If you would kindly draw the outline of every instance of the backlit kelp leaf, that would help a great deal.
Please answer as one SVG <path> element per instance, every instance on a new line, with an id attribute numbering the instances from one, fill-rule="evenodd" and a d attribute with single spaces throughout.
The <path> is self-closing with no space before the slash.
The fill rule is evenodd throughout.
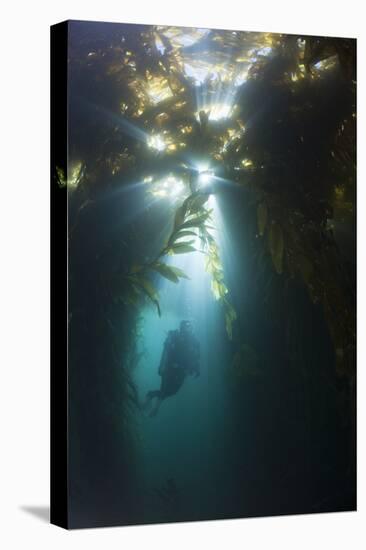
<path id="1" fill-rule="evenodd" d="M 56 173 L 58 186 L 61 188 L 63 188 L 67 186 L 67 180 L 65 175 L 65 171 L 60 167 L 56 166 Z"/>
<path id="2" fill-rule="evenodd" d="M 70 162 L 67 168 L 66 175 L 63 168 L 56 166 L 56 171 L 57 181 L 60 188 L 66 187 L 70 190 L 73 190 L 77 188 L 83 176 L 84 171 L 84 167 L 83 163 L 79 161 L 80 162 Z"/>
<path id="3" fill-rule="evenodd" d="M 157 311 L 160 318 L 161 316 L 161 310 L 159 302 L 157 299 L 153 299 L 155 300 L 152 300 L 157 309 Z"/>
<path id="4" fill-rule="evenodd" d="M 208 274 L 212 274 L 214 272 L 214 268 L 209 256 L 206 256 L 205 261 L 205 270 Z"/>
<path id="5" fill-rule="evenodd" d="M 178 248 L 184 245 L 188 244 L 190 247 L 195 241 L 195 239 L 191 239 L 190 241 L 174 242 L 177 240 L 175 238 L 174 241 L 171 247 L 172 248 Z"/>
<path id="6" fill-rule="evenodd" d="M 212 244 L 211 242 L 211 246 L 209 251 L 205 259 L 205 269 L 208 273 L 221 272 L 222 272 L 223 268 L 221 261 L 217 253 L 216 248 L 213 251 Z"/>
<path id="7" fill-rule="evenodd" d="M 170 266 L 170 269 L 180 278 L 190 279 L 186 273 L 184 271 L 179 268 L 174 266 Z"/>
<path id="8" fill-rule="evenodd" d="M 210 236 L 206 236 L 204 235 L 199 237 L 201 241 L 204 248 L 206 247 L 207 248 L 213 240 L 214 239 Z"/>
<path id="9" fill-rule="evenodd" d="M 218 300 L 219 300 L 221 296 L 219 284 L 216 280 L 212 280 L 211 283 L 211 289 L 215 299 Z"/>
<path id="10" fill-rule="evenodd" d="M 169 252 L 173 254 L 181 254 L 196 251 L 196 248 L 195 248 L 189 244 L 185 243 L 177 243 L 175 244 L 169 248 Z"/>
<path id="11" fill-rule="evenodd" d="M 194 218 L 189 220 L 182 224 L 182 230 L 183 228 L 194 227 L 198 227 L 204 224 L 204 222 L 208 219 L 211 214 L 211 211 L 208 211 L 203 214 Z"/>
<path id="12" fill-rule="evenodd" d="M 161 275 L 167 279 L 174 283 L 178 283 L 179 282 L 179 278 L 175 272 L 171 269 L 171 267 L 163 263 L 156 263 L 151 266 L 151 269 L 155 270 L 156 271 Z"/>
<path id="13" fill-rule="evenodd" d="M 182 225 L 184 221 L 187 210 L 187 204 L 183 203 L 183 205 L 178 208 L 175 215 L 174 224 L 174 228 L 175 230 L 182 226 Z"/>
<path id="14" fill-rule="evenodd" d="M 179 231 L 175 236 L 174 240 L 177 240 L 181 238 L 191 236 L 195 237 L 197 236 L 195 232 L 191 231 Z"/>
<path id="15" fill-rule="evenodd" d="M 190 201 L 189 210 L 191 213 L 195 213 L 202 209 L 203 206 L 207 201 L 209 197 L 209 194 L 205 193 L 198 193 L 197 195 L 193 197 L 191 203 Z"/>
<path id="16" fill-rule="evenodd" d="M 258 231 L 260 236 L 263 236 L 264 234 L 267 222 L 267 208 L 266 204 L 262 202 L 258 205 L 257 210 L 257 217 Z"/>
<path id="17" fill-rule="evenodd" d="M 213 276 L 213 281 L 212 279 L 211 286 L 212 292 L 216 300 L 220 300 L 219 299 L 224 297 L 228 292 L 226 285 L 222 282 L 222 278 L 216 278 L 216 272 Z"/>
<path id="18" fill-rule="evenodd" d="M 152 302 L 156 306 L 159 316 L 161 316 L 160 304 L 159 304 L 157 291 L 150 281 L 146 278 L 141 276 L 129 276 L 127 279 L 136 287 L 144 293 Z"/>
<path id="19" fill-rule="evenodd" d="M 237 319 L 237 315 L 235 310 L 228 300 L 224 297 L 225 319 L 226 330 L 230 341 L 232 338 L 232 329 L 234 321 Z"/>
<path id="20" fill-rule="evenodd" d="M 282 275 L 283 267 L 283 262 L 284 242 L 283 233 L 282 229 L 278 223 L 276 222 L 271 224 L 269 232 L 269 246 L 273 264 L 277 273 Z"/>
<path id="21" fill-rule="evenodd" d="M 137 285 L 145 291 L 149 296 L 149 297 L 154 298 L 157 296 L 157 291 L 150 281 L 146 278 L 144 277 L 135 277 L 134 280 L 135 284 Z"/>

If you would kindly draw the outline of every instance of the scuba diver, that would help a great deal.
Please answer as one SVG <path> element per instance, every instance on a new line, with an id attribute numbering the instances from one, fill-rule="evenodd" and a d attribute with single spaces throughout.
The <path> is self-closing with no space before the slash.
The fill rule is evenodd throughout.
<path id="1" fill-rule="evenodd" d="M 179 330 L 170 330 L 166 338 L 158 372 L 161 377 L 161 385 L 159 390 L 152 390 L 147 393 L 145 402 L 142 409 L 149 412 L 149 416 L 152 417 L 156 415 L 163 400 L 170 396 L 176 394 L 181 387 L 187 375 L 195 375 L 197 378 L 200 374 L 200 350 L 199 343 L 193 333 L 192 324 L 188 321 L 181 321 Z M 154 399 L 156 400 L 154 405 Z"/>

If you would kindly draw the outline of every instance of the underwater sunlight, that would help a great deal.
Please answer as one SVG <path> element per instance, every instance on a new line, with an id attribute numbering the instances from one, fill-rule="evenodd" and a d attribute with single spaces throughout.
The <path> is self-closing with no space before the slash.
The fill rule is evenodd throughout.
<path id="1" fill-rule="evenodd" d="M 69 168 L 60 165 L 54 178 L 60 188 L 68 187 L 70 278 L 70 369 L 72 412 L 70 421 L 72 468 L 70 476 L 71 516 L 75 525 L 152 523 L 347 510 L 355 506 L 355 126 L 355 53 L 353 40 L 238 31 L 70 22 L 70 105 Z"/>

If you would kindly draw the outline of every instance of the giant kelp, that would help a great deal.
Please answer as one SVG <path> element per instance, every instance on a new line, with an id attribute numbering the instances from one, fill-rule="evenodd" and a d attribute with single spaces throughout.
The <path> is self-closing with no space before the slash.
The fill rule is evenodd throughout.
<path id="1" fill-rule="evenodd" d="M 206 256 L 206 268 L 212 279 L 212 294 L 223 306 L 227 335 L 233 339 L 233 368 L 240 379 L 259 369 L 243 367 L 249 348 L 241 344 L 241 328 L 245 309 L 230 293 L 214 232 L 209 197 L 210 193 L 226 193 L 224 186 L 199 187 L 200 165 L 247 194 L 255 225 L 243 220 L 242 227 L 251 234 L 254 266 L 259 300 L 279 303 L 295 284 L 305 289 L 312 304 L 322 307 L 333 344 L 338 376 L 349 383 L 354 403 L 355 313 L 355 45 L 353 40 L 276 34 L 150 26 L 93 25 L 85 29 L 75 27 L 70 45 L 70 131 L 69 166 L 59 166 L 55 176 L 60 186 L 68 186 L 70 241 L 70 309 L 75 347 L 70 350 L 75 365 L 88 364 L 86 372 L 75 373 L 75 388 L 86 384 L 85 402 L 74 415 L 81 422 L 98 423 L 100 430 L 80 446 L 87 454 L 97 433 L 110 452 L 102 455 L 121 457 L 124 438 L 130 442 L 128 414 L 139 399 L 130 376 L 137 359 L 132 343 L 141 305 L 146 297 L 162 315 L 156 282 L 160 276 L 176 284 L 187 275 L 174 265 L 174 255 L 201 250 Z M 121 191 L 135 188 L 141 202 L 150 196 L 161 203 L 167 224 L 162 234 L 149 242 L 145 236 L 155 217 L 149 209 L 140 217 L 112 228 L 108 206 Z M 288 357 L 296 352 L 299 337 L 292 320 L 295 316 L 287 315 L 287 336 L 283 342 Z M 97 412 L 88 419 L 88 398 Z M 123 430 L 115 420 L 124 417 Z M 112 470 L 119 469 L 117 457 Z"/>
<path id="2" fill-rule="evenodd" d="M 333 264 L 339 263 L 335 248 L 332 227 L 350 211 L 351 220 L 354 189 L 354 132 L 355 116 L 354 93 L 354 47 L 352 41 L 229 31 L 210 31 L 145 26 L 133 37 L 130 30 L 124 34 L 115 32 L 118 44 L 108 37 L 108 48 L 99 48 L 85 39 L 77 57 L 72 55 L 75 70 L 93 74 L 93 89 L 103 86 L 115 95 L 104 102 L 96 98 L 97 111 L 108 109 L 105 139 L 101 142 L 99 133 L 95 145 L 102 150 L 88 167 L 89 175 L 85 178 L 84 193 L 93 194 L 93 180 L 102 186 L 122 172 L 134 179 L 141 166 L 146 180 L 154 191 L 154 183 L 176 175 L 188 188 L 191 175 L 184 160 L 190 156 L 208 158 L 214 166 L 218 165 L 227 177 L 254 188 L 259 198 L 258 215 L 259 233 L 263 235 L 268 225 L 268 248 L 278 274 L 285 268 L 289 275 L 301 277 L 308 288 L 312 301 L 323 301 L 337 349 L 344 351 L 352 344 L 352 312 L 347 325 L 351 331 L 345 343 L 337 337 L 336 317 L 329 312 L 334 307 L 348 312 L 341 289 L 330 298 L 330 284 L 325 284 L 326 272 L 334 277 Z M 342 88 L 343 111 L 338 106 L 336 117 L 323 113 L 332 81 Z M 230 89 L 236 100 L 225 115 L 215 121 L 215 109 L 226 109 L 225 101 L 221 106 L 211 102 L 226 96 Z M 204 85 L 208 97 L 206 110 L 202 109 L 198 117 L 195 87 Z M 137 123 L 139 131 L 147 134 L 145 143 L 132 138 L 123 126 L 129 121 Z M 263 133 L 252 122 L 253 116 L 260 116 L 264 108 L 267 114 Z M 306 140 L 319 145 L 310 149 L 303 145 Z M 266 106 L 268 102 L 278 106 L 270 112 Z"/>

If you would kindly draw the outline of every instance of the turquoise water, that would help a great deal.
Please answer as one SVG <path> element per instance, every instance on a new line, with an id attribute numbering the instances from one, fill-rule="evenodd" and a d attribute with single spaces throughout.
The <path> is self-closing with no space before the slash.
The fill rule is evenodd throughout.
<path id="1" fill-rule="evenodd" d="M 156 417 L 152 418 L 143 413 L 137 415 L 141 437 L 139 462 L 146 489 L 149 494 L 146 500 L 146 513 L 161 516 L 166 513 L 173 519 L 184 518 L 188 508 L 192 518 L 214 513 L 223 505 L 222 483 L 228 492 L 228 481 L 225 451 L 225 424 L 227 420 L 226 389 L 224 380 L 227 357 L 222 341 L 222 319 L 220 306 L 211 297 L 210 278 L 204 269 L 204 257 L 199 251 L 188 256 L 174 257 L 174 265 L 183 268 L 191 280 L 182 280 L 177 287 L 168 281 L 162 284 L 161 293 L 162 318 L 158 318 L 155 311 L 150 308 L 142 313 L 142 335 L 140 346 L 145 355 L 135 371 L 134 380 L 142 397 L 149 390 L 159 388 L 161 380 L 158 369 L 164 342 L 169 330 L 177 329 L 181 320 L 187 319 L 192 322 L 194 332 L 200 343 L 201 373 L 199 377 L 188 376 L 177 394 L 164 400 Z M 179 494 L 177 501 L 168 512 L 164 505 L 153 491 L 164 486 L 168 479 L 174 480 Z"/>

